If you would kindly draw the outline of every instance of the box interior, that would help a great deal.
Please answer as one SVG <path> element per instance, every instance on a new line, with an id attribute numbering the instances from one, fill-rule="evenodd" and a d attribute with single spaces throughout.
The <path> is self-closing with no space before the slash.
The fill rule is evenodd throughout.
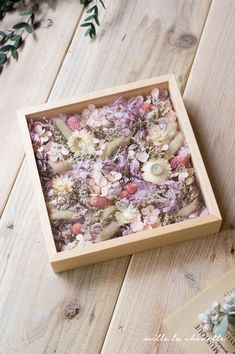
<path id="1" fill-rule="evenodd" d="M 85 99 L 87 98 L 82 97 L 75 102 L 64 104 L 59 103 L 55 108 L 48 108 L 45 106 L 40 106 L 36 112 L 29 113 L 27 112 L 24 116 L 26 120 L 28 119 L 39 120 L 45 117 L 50 118 L 63 113 L 69 114 L 80 113 L 88 104 L 93 103 L 97 106 L 101 106 L 111 103 L 121 96 L 129 98 L 129 97 L 141 94 L 142 95 L 149 95 L 153 88 L 161 88 L 169 90 L 171 100 L 175 111 L 178 117 L 178 121 L 180 128 L 183 133 L 192 154 L 192 162 L 194 167 L 198 185 L 201 191 L 205 204 L 209 211 L 209 215 L 201 218 L 201 224 L 205 224 L 213 220 L 210 219 L 211 214 L 210 205 L 208 205 L 206 196 L 204 190 L 201 188 L 200 173 L 197 169 L 197 164 L 195 164 L 193 152 L 190 146 L 190 143 L 187 138 L 184 125 L 181 120 L 180 113 L 177 107 L 177 98 L 174 97 L 174 88 L 172 88 L 170 81 L 163 81 L 165 82 L 146 84 L 141 87 L 124 89 L 114 93 L 106 94 L 99 98 L 99 93 L 93 95 L 92 98 Z M 66 254 L 66 258 L 77 256 L 86 252 L 95 252 L 105 248 L 112 248 L 113 246 L 117 246 L 121 244 L 125 244 L 126 240 L 122 240 L 118 239 L 111 239 L 101 243 L 106 245 L 105 246 L 97 244 L 86 246 L 87 250 L 72 250 L 60 252 L 57 252 L 55 248 L 53 250 L 53 254 L 57 253 L 58 257 L 62 259 Z M 128 243 L 143 238 L 143 232 L 137 232 L 128 236 Z M 179 223 L 175 223 L 175 224 L 164 226 L 160 229 L 165 229 L 160 231 L 159 235 L 169 232 L 174 229 L 175 225 Z M 145 231 L 147 237 L 149 236 L 150 238 L 158 236 L 158 231 L 155 230 Z M 181 224 L 186 223 L 187 227 L 194 226 L 194 220 L 188 220 L 180 223 Z M 50 236 L 54 239 L 51 229 Z M 45 201 L 44 202 L 45 209 L 46 207 L 47 209 Z M 31 143 L 31 150 L 33 151 Z M 39 180 L 39 174 L 37 170 L 38 176 Z M 49 223 L 49 216 L 47 215 Z M 36 166 L 36 159 L 35 164 Z"/>

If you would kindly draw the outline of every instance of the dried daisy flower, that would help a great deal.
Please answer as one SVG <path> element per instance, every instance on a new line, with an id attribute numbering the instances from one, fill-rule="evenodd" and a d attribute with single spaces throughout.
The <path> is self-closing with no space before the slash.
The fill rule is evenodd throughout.
<path id="1" fill-rule="evenodd" d="M 71 151 L 75 153 L 75 155 L 79 156 L 81 154 L 94 154 L 95 152 L 95 145 L 98 141 L 88 132 L 84 130 L 80 130 L 82 131 L 76 131 L 69 137 L 68 141 L 68 145 Z"/>
<path id="2" fill-rule="evenodd" d="M 163 142 L 167 137 L 167 132 L 159 127 L 159 125 L 151 125 L 148 130 L 148 134 L 147 141 L 152 141 L 154 145 L 155 144 L 157 145 L 159 143 Z"/>
<path id="3" fill-rule="evenodd" d="M 171 170 L 171 166 L 170 165 L 166 159 L 155 159 L 157 160 L 152 160 L 148 161 L 144 164 L 142 168 L 143 174 L 143 179 L 146 181 L 154 183 L 158 183 L 166 179 L 169 175 Z"/>
<path id="4" fill-rule="evenodd" d="M 120 209 L 118 212 L 116 212 L 115 216 L 120 225 L 127 224 L 131 223 L 139 219 L 140 214 L 137 208 L 130 204 L 129 206 L 121 208 Z"/>
<path id="5" fill-rule="evenodd" d="M 64 176 L 59 176 L 53 179 L 52 184 L 52 188 L 53 194 L 58 195 L 62 195 L 66 194 L 71 193 L 73 189 L 74 183 L 71 178 L 66 175 Z"/>

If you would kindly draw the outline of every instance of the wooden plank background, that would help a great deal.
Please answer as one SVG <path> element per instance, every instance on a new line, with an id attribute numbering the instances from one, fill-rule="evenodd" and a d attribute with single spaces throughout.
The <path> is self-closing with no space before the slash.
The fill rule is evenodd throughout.
<path id="1" fill-rule="evenodd" d="M 102 26 L 95 41 L 84 38 L 84 31 L 79 26 L 81 11 L 77 0 L 58 3 L 56 10 L 50 14 L 56 27 L 50 35 L 41 30 L 38 42 L 30 41 L 31 50 L 24 48 L 20 63 L 10 65 L 0 79 L 12 94 L 0 99 L 1 105 L 4 109 L 0 120 L 3 143 L 1 152 L 5 169 L 0 171 L 0 180 L 4 187 L 2 207 L 9 196 L 1 221 L 0 232 L 0 257 L 2 265 L 0 269 L 0 354 L 23 353 L 59 353 L 64 354 L 131 353 L 183 353 L 180 347 L 174 343 L 145 342 L 144 338 L 163 332 L 162 319 L 234 265 L 234 231 L 232 198 L 234 173 L 231 167 L 232 117 L 234 113 L 234 54 L 235 44 L 233 38 L 235 32 L 234 21 L 235 4 L 233 0 L 158 0 L 134 1 L 107 1 L 107 10 L 102 12 Z M 23 156 L 20 141 L 16 141 L 13 129 L 16 123 L 14 109 L 30 104 L 42 102 L 48 98 L 54 100 L 101 88 L 171 72 L 175 73 L 181 90 L 185 89 L 184 98 L 212 181 L 225 218 L 224 231 L 218 235 L 146 252 L 140 254 L 55 275 L 49 267 L 26 161 L 22 166 L 13 187 L 14 179 Z M 68 311 L 80 305 L 80 313 L 72 319 L 68 319 Z M 34 64 L 35 68 L 32 82 L 29 77 Z M 24 83 L 25 91 L 21 91 L 20 80 Z M 38 59 L 45 55 L 44 64 Z M 5 123 L 10 115 L 10 124 Z"/>
<path id="2" fill-rule="evenodd" d="M 18 123 L 16 119 L 16 110 L 22 108 L 33 105 L 46 101 L 50 93 L 65 56 L 71 40 L 78 25 L 83 9 L 78 0 L 62 0 L 52 8 L 48 7 L 46 4 L 42 7 L 41 22 L 41 26 L 33 35 L 29 35 L 22 50 L 20 50 L 18 62 L 11 61 L 10 65 L 5 66 L 0 77 L 1 92 L 0 99 L 0 139 L 1 143 L 0 156 L 1 165 L 0 174 L 0 185 L 5 187 L 1 188 L 0 209 L 0 216 L 3 210 L 22 161 L 24 154 L 21 140 L 18 134 Z M 8 14 L 3 22 L 1 29 L 5 30 L 10 29 L 13 25 L 19 21 L 19 14 L 13 14 L 8 20 Z M 52 21 L 50 27 L 47 27 L 50 22 L 47 21 Z"/>

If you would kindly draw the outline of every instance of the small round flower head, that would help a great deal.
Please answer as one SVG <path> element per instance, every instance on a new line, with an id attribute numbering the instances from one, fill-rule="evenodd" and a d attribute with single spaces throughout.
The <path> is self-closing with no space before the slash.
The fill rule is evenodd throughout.
<path id="1" fill-rule="evenodd" d="M 120 224 L 126 224 L 131 223 L 138 220 L 140 215 L 138 209 L 134 207 L 134 206 L 130 204 L 130 205 L 126 207 L 120 208 L 120 211 L 116 212 L 115 216 L 117 220 Z"/>
<path id="2" fill-rule="evenodd" d="M 167 136 L 167 132 L 163 130 L 158 126 L 160 125 L 152 125 L 148 130 L 148 135 L 147 140 L 149 140 L 156 144 L 165 140 Z"/>
<path id="3" fill-rule="evenodd" d="M 224 301 L 224 303 L 223 308 L 226 313 L 235 312 L 235 290 L 232 290 L 230 294 L 225 296 Z"/>
<path id="4" fill-rule="evenodd" d="M 199 321 L 204 329 L 204 330 L 208 331 L 212 331 L 215 325 L 216 325 L 220 322 L 221 318 L 220 314 L 221 304 L 217 301 L 215 301 L 210 308 L 203 313 L 200 313 L 198 317 Z"/>
<path id="5" fill-rule="evenodd" d="M 155 159 L 157 160 L 152 160 L 148 161 L 144 164 L 142 168 L 143 174 L 143 179 L 146 181 L 154 183 L 158 183 L 166 179 L 169 175 L 171 170 L 171 166 L 170 165 L 166 159 Z"/>
<path id="6" fill-rule="evenodd" d="M 53 179 L 52 183 L 53 193 L 53 194 L 58 195 L 63 195 L 72 192 L 74 183 L 71 178 L 66 175 L 67 176 L 59 176 Z"/>
<path id="7" fill-rule="evenodd" d="M 84 130 L 80 130 L 82 131 L 76 131 L 69 137 L 68 141 L 68 145 L 71 151 L 75 153 L 75 155 L 86 154 L 93 154 L 95 151 L 95 143 L 97 142 L 95 138 L 88 132 Z"/>

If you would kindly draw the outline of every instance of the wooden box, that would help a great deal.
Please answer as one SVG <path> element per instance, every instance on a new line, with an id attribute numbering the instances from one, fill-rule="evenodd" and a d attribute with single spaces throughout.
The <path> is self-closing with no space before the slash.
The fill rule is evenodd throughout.
<path id="1" fill-rule="evenodd" d="M 185 107 L 174 76 L 172 75 L 166 75 L 95 92 L 82 95 L 74 99 L 68 99 L 54 103 L 49 103 L 19 111 L 18 116 L 22 133 L 26 154 L 32 178 L 33 185 L 36 197 L 50 262 L 55 272 L 60 272 L 80 266 L 107 260 L 166 245 L 218 232 L 221 224 L 221 217 L 209 180 Z M 27 119 L 39 120 L 46 116 L 49 118 L 59 114 L 66 113 L 72 114 L 79 112 L 93 102 L 97 106 L 101 106 L 112 102 L 120 96 L 127 97 L 138 95 L 148 95 L 151 91 L 155 87 L 169 90 L 174 109 L 178 117 L 180 128 L 183 133 L 191 153 L 192 161 L 204 201 L 210 215 L 208 215 L 164 226 L 150 230 L 138 232 L 127 237 L 121 237 L 108 240 L 81 248 L 77 248 L 61 252 L 57 252 L 54 241 L 46 205 L 43 194 L 42 188 L 33 150 L 27 123 Z"/>

